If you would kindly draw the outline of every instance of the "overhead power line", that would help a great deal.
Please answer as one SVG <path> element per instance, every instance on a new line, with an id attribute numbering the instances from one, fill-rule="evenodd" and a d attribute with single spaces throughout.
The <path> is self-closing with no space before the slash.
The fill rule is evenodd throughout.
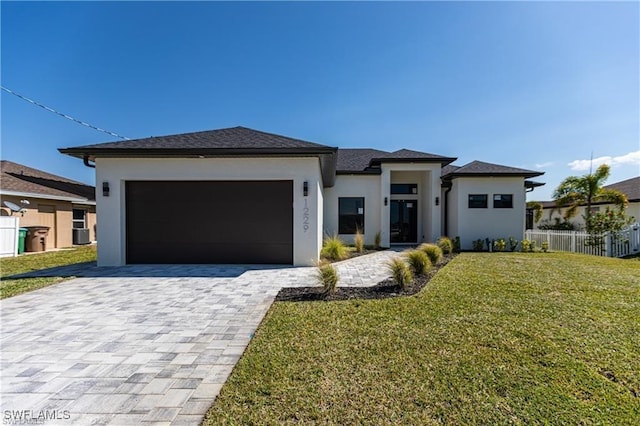
<path id="1" fill-rule="evenodd" d="M 124 140 L 129 140 L 129 138 L 107 130 L 97 127 L 85 122 L 58 111 L 54 109 L 44 105 L 27 97 L 13 91 L 1 85 L 0 88 L 6 92 L 15 96 L 32 104 L 42 108 L 48 111 L 56 114 L 62 117 L 84 126 L 110 135 Z"/>

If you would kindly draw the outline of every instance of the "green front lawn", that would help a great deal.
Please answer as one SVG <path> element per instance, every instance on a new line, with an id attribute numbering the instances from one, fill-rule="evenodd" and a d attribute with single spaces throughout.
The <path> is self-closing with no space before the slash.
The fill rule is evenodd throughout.
<path id="1" fill-rule="evenodd" d="M 32 271 L 73 264 L 92 261 L 96 261 L 96 245 L 91 245 L 65 250 L 33 254 L 27 254 L 11 258 L 0 258 L 0 299 L 13 296 L 50 285 L 64 280 L 71 277 L 51 277 L 7 279 L 5 277 Z"/>
<path id="2" fill-rule="evenodd" d="M 640 413 L 640 262 L 560 253 L 464 253 L 439 272 L 422 292 L 412 297 L 378 300 L 337 302 L 275 303 L 208 414 L 205 424 L 356 423 L 452 424 L 539 423 L 570 424 L 637 424 Z"/>

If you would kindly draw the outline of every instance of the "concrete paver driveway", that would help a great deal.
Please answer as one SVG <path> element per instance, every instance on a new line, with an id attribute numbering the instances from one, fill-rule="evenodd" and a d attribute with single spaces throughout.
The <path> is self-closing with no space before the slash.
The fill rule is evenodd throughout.
<path id="1" fill-rule="evenodd" d="M 122 424 L 199 424 L 246 347 L 277 293 L 282 287 L 312 285 L 312 268 L 259 268 L 200 266 L 133 266 L 120 268 L 88 268 L 83 277 L 1 301 L 0 405 L 4 423 L 20 424 L 19 418 L 46 417 L 44 424 Z M 338 267 L 343 278 L 342 285 L 372 285 L 384 278 L 381 265 L 392 253 L 381 252 L 340 263 Z"/>

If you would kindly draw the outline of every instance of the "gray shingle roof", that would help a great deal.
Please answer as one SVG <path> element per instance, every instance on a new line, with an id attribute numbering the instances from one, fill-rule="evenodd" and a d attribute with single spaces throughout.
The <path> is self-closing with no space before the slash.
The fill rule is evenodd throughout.
<path id="1" fill-rule="evenodd" d="M 126 150 L 167 149 L 279 149 L 320 148 L 330 148 L 324 145 L 238 126 L 238 127 L 171 135 L 89 145 L 64 149 L 83 150 L 107 150 L 111 149 Z"/>
<path id="2" fill-rule="evenodd" d="M 451 164 L 448 165 L 443 167 L 441 171 L 441 176 L 444 176 L 448 174 L 452 173 L 460 168 L 461 167 Z"/>
<path id="3" fill-rule="evenodd" d="M 489 163 L 478 161 L 474 161 L 442 175 L 443 179 L 448 179 L 456 177 L 469 176 L 521 176 L 528 178 L 543 175 L 544 172 L 535 171 Z"/>
<path id="4" fill-rule="evenodd" d="M 231 128 L 155 137 L 58 149 L 62 153 L 84 159 L 86 165 L 88 161 L 94 161 L 98 157 L 135 157 L 148 158 L 155 157 L 159 158 L 174 157 L 190 158 L 205 157 L 231 157 L 240 156 L 263 157 L 296 157 L 317 156 L 320 162 L 324 185 L 328 187 L 333 186 L 335 179 L 335 160 L 337 148 L 279 135 L 255 130 L 243 127 Z"/>
<path id="5" fill-rule="evenodd" d="M 379 168 L 375 167 L 384 162 L 439 162 L 442 164 L 448 164 L 456 159 L 433 154 L 405 149 L 403 149 L 393 152 L 389 152 L 373 149 L 361 149 L 341 148 L 338 150 L 337 173 L 379 173 Z"/>
<path id="6" fill-rule="evenodd" d="M 608 185 L 604 187 L 604 188 L 617 190 L 626 194 L 629 201 L 640 201 L 640 176 L 632 178 L 626 180 Z"/>
<path id="7" fill-rule="evenodd" d="M 6 160 L 0 161 L 0 190 L 3 192 L 9 192 L 29 194 L 38 194 L 50 197 L 80 198 L 89 201 L 95 201 L 95 188 L 89 185 L 62 177 Z"/>
<path id="8" fill-rule="evenodd" d="M 363 172 L 368 169 L 373 158 L 380 157 L 389 154 L 388 152 L 372 149 L 357 149 L 341 148 L 338 150 L 337 161 L 337 165 L 336 167 L 338 171 L 349 172 L 347 171 L 356 172 Z"/>

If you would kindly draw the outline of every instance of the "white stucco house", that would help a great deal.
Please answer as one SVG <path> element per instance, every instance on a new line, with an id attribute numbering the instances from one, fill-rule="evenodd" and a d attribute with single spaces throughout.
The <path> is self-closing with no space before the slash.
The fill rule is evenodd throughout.
<path id="1" fill-rule="evenodd" d="M 603 189 L 611 189 L 619 191 L 627 195 L 628 205 L 625 210 L 625 216 L 634 218 L 636 222 L 640 220 L 640 176 L 639 176 L 604 186 Z M 533 224 L 533 228 L 537 229 L 543 224 L 552 224 L 556 222 L 563 222 L 567 207 L 558 207 L 554 201 L 542 201 L 543 213 L 540 221 Z M 573 225 L 576 230 L 584 230 L 586 227 L 585 219 L 586 215 L 586 206 L 580 206 L 576 211 L 576 215 L 566 221 Z M 614 204 L 601 202 L 594 202 L 591 207 L 592 213 L 603 212 L 608 208 L 615 209 L 617 208 Z"/>
<path id="2" fill-rule="evenodd" d="M 324 235 L 335 234 L 349 243 L 358 228 L 364 233 L 366 243 L 371 244 L 379 232 L 383 246 L 415 244 L 437 240 L 441 235 L 460 236 L 462 249 L 470 249 L 473 240 L 480 238 L 522 238 L 525 226 L 525 192 L 541 184 L 526 180 L 544 173 L 476 161 L 461 167 L 451 165 L 455 158 L 408 150 L 389 152 L 371 149 L 342 149 L 241 127 L 59 149 L 62 153 L 83 159 L 86 165 L 96 168 L 98 232 L 101 236 L 98 252 L 98 265 L 105 266 L 142 263 L 251 263 L 309 265 L 318 260 Z"/>

